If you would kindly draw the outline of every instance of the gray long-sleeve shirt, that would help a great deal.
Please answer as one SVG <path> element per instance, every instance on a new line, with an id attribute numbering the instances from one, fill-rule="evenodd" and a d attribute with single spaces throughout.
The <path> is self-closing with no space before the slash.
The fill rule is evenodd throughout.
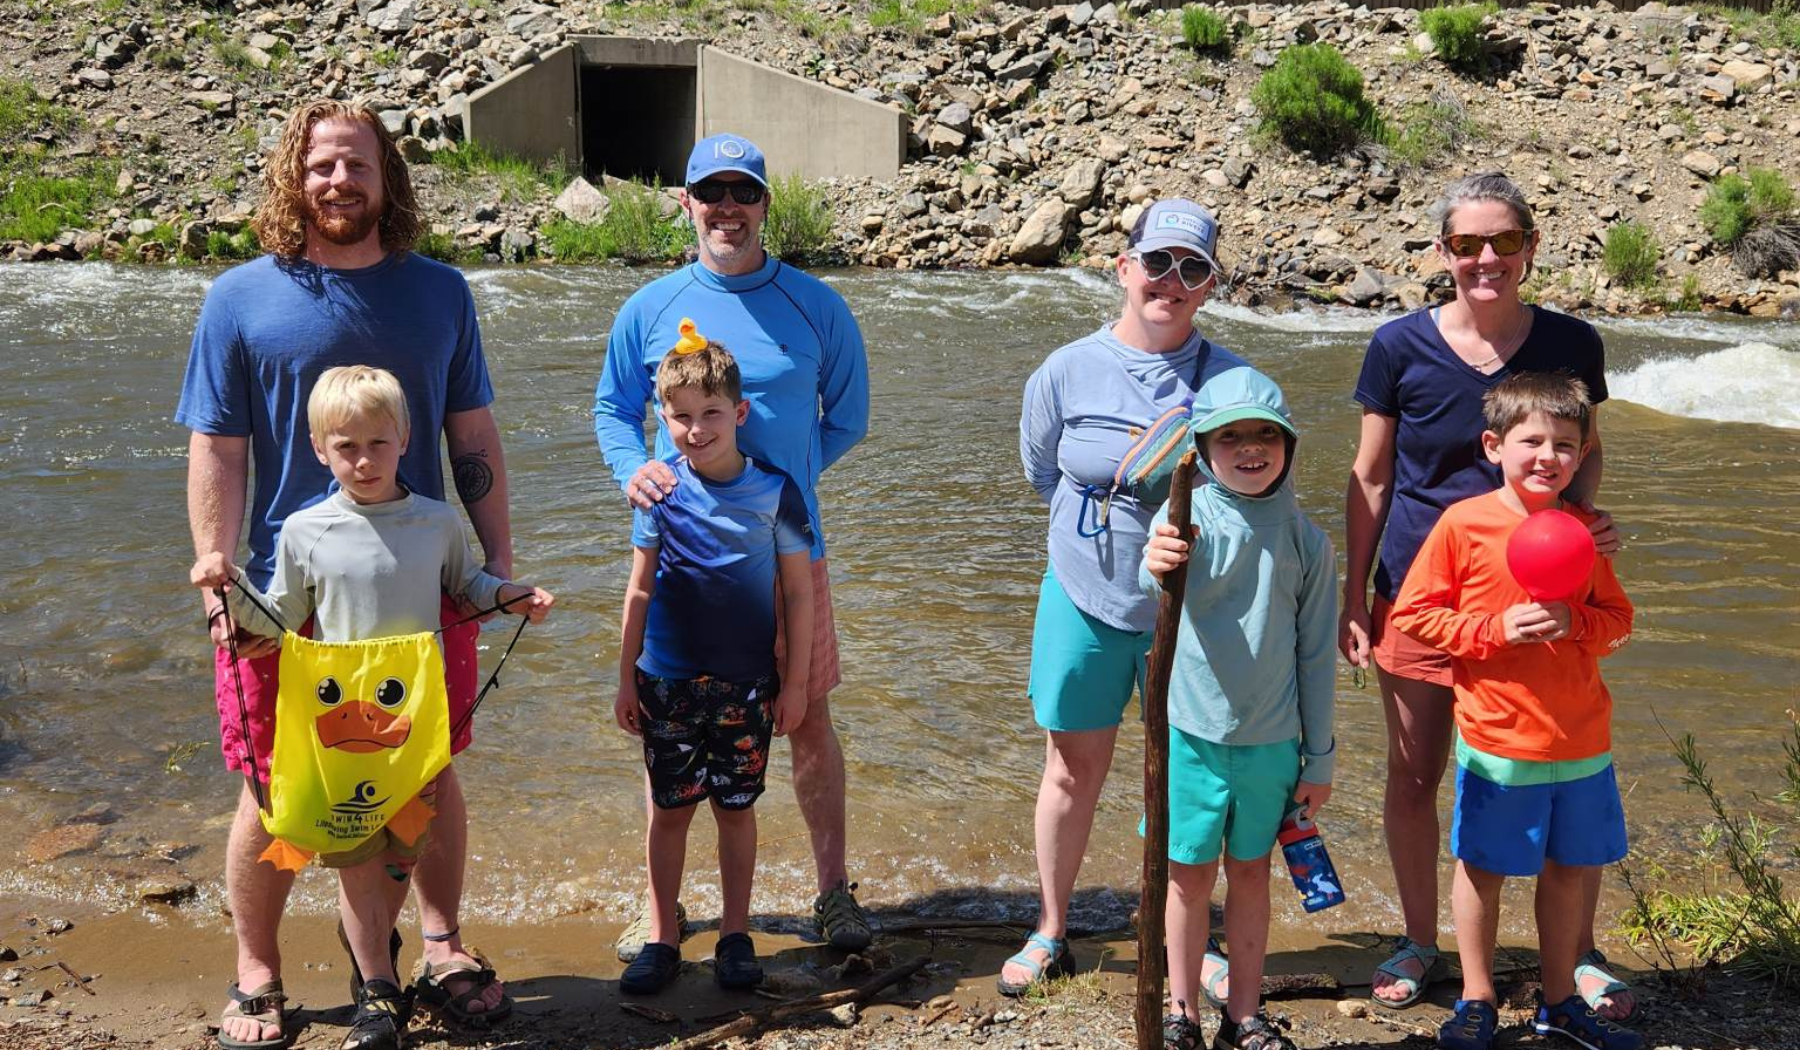
<path id="1" fill-rule="evenodd" d="M 297 631 L 309 615 L 316 617 L 314 637 L 323 641 L 356 641 L 436 630 L 440 626 L 441 594 L 461 595 L 482 609 L 495 604 L 498 589 L 506 582 L 484 571 L 472 552 L 459 514 L 446 503 L 413 493 L 391 502 L 363 506 L 339 490 L 320 503 L 288 516 L 277 543 L 275 568 L 266 595 L 241 579 L 238 585 L 271 609 L 282 622 L 279 627 L 247 600 L 233 601 L 232 613 L 247 630 L 266 636 L 280 636 L 282 626 Z"/>

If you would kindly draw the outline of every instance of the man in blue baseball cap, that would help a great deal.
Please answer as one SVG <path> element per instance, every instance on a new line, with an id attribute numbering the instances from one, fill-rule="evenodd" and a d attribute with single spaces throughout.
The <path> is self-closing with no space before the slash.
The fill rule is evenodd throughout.
<path id="1" fill-rule="evenodd" d="M 821 474 L 866 435 L 870 387 L 862 334 L 845 301 L 826 284 L 766 254 L 759 237 L 768 212 L 768 184 L 764 154 L 749 140 L 728 132 L 700 140 L 690 154 L 680 201 L 696 232 L 697 261 L 641 288 L 623 305 L 612 326 L 594 408 L 596 433 L 606 464 L 634 508 L 648 509 L 674 489 L 673 446 L 659 422 L 654 457 L 646 452 L 643 424 L 655 405 L 654 377 L 662 358 L 676 343 L 683 318 L 729 349 L 738 362 L 750 415 L 738 431 L 739 446 L 759 464 L 785 472 L 805 495 L 813 533 L 814 630 L 810 666 L 805 672 L 810 702 L 806 717 L 789 736 L 796 796 L 809 830 L 818 878 L 813 917 L 826 940 L 842 950 L 859 951 L 871 941 L 869 920 L 853 896 L 845 864 L 845 777 L 843 756 L 828 708 L 829 692 L 841 679 L 816 487 Z M 619 938 L 618 955 L 628 962 L 651 940 L 679 947 L 679 932 L 655 929 L 647 907 Z M 777 661 L 785 651 L 778 638 Z"/>

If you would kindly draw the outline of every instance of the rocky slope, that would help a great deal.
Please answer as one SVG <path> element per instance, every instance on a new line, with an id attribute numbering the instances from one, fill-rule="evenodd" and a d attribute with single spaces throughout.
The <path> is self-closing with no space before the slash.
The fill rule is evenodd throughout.
<path id="1" fill-rule="evenodd" d="M 1428 205 L 1447 180 L 1474 169 L 1507 170 L 1532 193 L 1545 234 L 1533 294 L 1571 307 L 1655 310 L 1682 288 L 1711 305 L 1768 316 L 1800 307 L 1800 273 L 1750 282 L 1711 245 L 1696 216 L 1708 179 L 1752 166 L 1794 171 L 1800 156 L 1800 54 L 1712 14 L 1654 4 L 1633 13 L 1542 5 L 1499 13 L 1487 28 L 1488 76 L 1457 75 L 1431 53 L 1415 11 L 1374 11 L 1335 1 L 1215 9 L 1239 25 L 1239 45 L 1228 58 L 1199 57 L 1180 45 L 1179 12 L 1151 10 L 1148 0 L 1031 10 L 1000 3 L 924 18 L 913 0 L 900 0 L 901 24 L 873 30 L 864 0 L 700 0 L 684 6 L 503 0 L 238 0 L 227 2 L 89 0 L 52 7 L 0 0 L 0 58 L 13 75 L 88 119 L 50 144 L 54 154 L 117 156 L 123 165 L 110 211 L 51 245 L 10 245 L 15 259 L 126 252 L 157 223 L 183 223 L 183 246 L 194 255 L 212 230 L 235 231 L 254 205 L 261 155 L 287 108 L 317 95 L 372 98 L 416 161 L 457 146 L 461 97 L 580 32 L 702 37 L 748 57 L 901 107 L 912 116 L 913 158 L 893 184 L 850 181 L 830 186 L 840 256 L 854 263 L 894 267 L 1100 264 L 1119 249 L 1141 203 L 1161 195 L 1191 195 L 1218 211 L 1239 300 L 1274 303 L 1294 298 L 1409 307 L 1444 289 Z M 1395 128 L 1415 124 L 1441 147 L 1416 158 L 1373 147 L 1321 162 L 1260 137 L 1250 89 L 1286 45 L 1329 41 L 1363 71 L 1370 95 Z M 425 166 L 417 170 L 437 228 L 495 259 L 543 256 L 536 228 L 556 217 L 553 186 L 522 190 Z M 1628 219 L 1647 226 L 1663 249 L 1659 285 L 1634 291 L 1613 286 L 1599 260 L 1607 227 Z"/>

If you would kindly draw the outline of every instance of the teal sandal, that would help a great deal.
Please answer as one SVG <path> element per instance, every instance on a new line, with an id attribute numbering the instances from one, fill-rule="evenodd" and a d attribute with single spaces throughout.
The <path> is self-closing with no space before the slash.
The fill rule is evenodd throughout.
<path id="1" fill-rule="evenodd" d="M 1619 1019 L 1608 1018 L 1600 1012 L 1600 999 L 1609 998 L 1620 992 L 1631 992 L 1631 987 L 1607 970 L 1608 960 L 1598 948 L 1593 948 L 1579 957 L 1574 971 L 1575 985 L 1583 1000 L 1594 1012 L 1614 1026 L 1629 1027 L 1641 1019 L 1642 1009 L 1634 994 L 1633 1008 L 1629 1014 Z M 1591 993 L 1581 992 L 1581 983 L 1584 978 L 1603 981 L 1602 986 Z"/>
<path id="2" fill-rule="evenodd" d="M 1377 973 L 1386 973 L 1404 986 L 1409 986 L 1408 994 L 1400 1000 L 1389 1000 L 1376 996 L 1371 986 L 1370 999 L 1375 1004 L 1393 1009 L 1407 1008 L 1422 999 L 1432 983 L 1443 976 L 1446 964 L 1436 947 L 1420 945 L 1401 935 L 1397 940 L 1394 953 L 1377 968 Z M 1409 960 L 1416 961 L 1422 969 L 1416 976 L 1401 970 L 1400 965 Z"/>
<path id="3" fill-rule="evenodd" d="M 1001 995 L 1014 998 L 1024 995 L 1030 988 L 1050 979 L 1072 975 L 1076 967 L 1075 959 L 1066 939 L 1049 937 L 1039 932 L 1033 932 L 1028 938 L 1024 948 L 1006 961 L 1010 964 L 1015 964 L 1032 972 L 1032 976 L 1023 983 L 1009 983 L 1002 977 L 997 980 L 997 988 Z M 1029 954 L 1033 949 L 1042 950 L 1049 955 L 1048 962 L 1040 963 Z"/>
<path id="4" fill-rule="evenodd" d="M 1218 967 L 1210 979 L 1203 981 L 1202 994 L 1208 1003 L 1217 1008 L 1223 1009 L 1225 1005 L 1225 995 L 1219 992 L 1218 987 L 1229 977 L 1229 964 L 1216 937 L 1208 936 L 1203 966 L 1210 964 Z"/>

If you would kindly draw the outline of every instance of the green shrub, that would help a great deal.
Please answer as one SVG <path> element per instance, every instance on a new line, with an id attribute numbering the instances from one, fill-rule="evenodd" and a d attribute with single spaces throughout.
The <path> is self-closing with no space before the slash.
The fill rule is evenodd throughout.
<path id="1" fill-rule="evenodd" d="M 1262 115 L 1264 131 L 1275 135 L 1293 149 L 1309 151 L 1324 158 L 1369 139 L 1382 140 L 1386 130 L 1372 103 L 1364 95 L 1362 74 L 1330 44 L 1318 43 L 1291 47 L 1283 51 L 1273 67 L 1266 72 L 1253 90 L 1252 99 Z"/>
<path id="2" fill-rule="evenodd" d="M 1620 868 L 1633 901 L 1621 922 L 1624 932 L 1657 969 L 1693 995 L 1703 994 L 1706 975 L 1719 963 L 1740 976 L 1771 981 L 1776 996 L 1800 987 L 1800 902 L 1788 899 L 1777 871 L 1800 859 L 1800 848 L 1781 842 L 1783 828 L 1746 807 L 1731 804 L 1719 791 L 1691 734 L 1672 743 L 1684 771 L 1682 787 L 1701 796 L 1713 818 L 1702 834 L 1699 852 L 1682 856 L 1675 867 L 1680 876 L 1638 854 Z M 1800 816 L 1800 722 L 1781 739 L 1784 761 L 1776 781 L 1783 789 L 1772 798 L 1753 799 L 1789 820 Z M 1684 956 L 1694 963 L 1691 969 L 1681 967 Z"/>
<path id="3" fill-rule="evenodd" d="M 412 249 L 415 253 L 437 261 L 453 265 L 472 265 L 480 262 L 482 254 L 480 250 L 472 246 L 459 246 L 451 233 L 428 232 L 422 236 Z"/>
<path id="4" fill-rule="evenodd" d="M 1428 166 L 1451 155 L 1467 143 L 1482 138 L 1486 130 L 1471 118 L 1458 98 L 1451 93 L 1435 94 L 1432 101 L 1412 104 L 1405 111 L 1397 129 L 1392 129 L 1385 142 L 1391 159 L 1402 166 L 1413 167 Z"/>
<path id="5" fill-rule="evenodd" d="M 769 253 L 783 260 L 801 264 L 815 263 L 823 259 L 830 248 L 833 219 L 831 203 L 822 187 L 808 183 L 797 174 L 776 178 L 772 186 L 768 213 L 763 230 L 764 247 Z"/>
<path id="6" fill-rule="evenodd" d="M 431 155 L 430 163 L 441 170 L 453 182 L 470 182 L 483 176 L 497 181 L 502 201 L 527 202 L 559 192 L 573 175 L 559 154 L 557 159 L 545 162 L 534 161 L 508 153 L 491 150 L 475 142 L 463 142 L 457 148 L 440 150 Z"/>
<path id="7" fill-rule="evenodd" d="M 1421 26 L 1431 39 L 1438 55 L 1452 68 L 1469 73 L 1479 73 L 1485 66 L 1483 42 L 1485 20 L 1497 9 L 1493 3 L 1480 3 L 1453 7 L 1430 9 L 1420 12 Z"/>
<path id="8" fill-rule="evenodd" d="M 251 229 L 245 228 L 234 234 L 215 229 L 207 235 L 206 257 L 217 260 L 238 260 L 255 258 L 261 254 L 260 246 L 255 234 Z"/>
<path id="9" fill-rule="evenodd" d="M 539 241 L 546 254 L 560 263 L 579 263 L 603 261 L 611 257 L 608 248 L 609 241 L 602 223 L 581 223 L 565 218 L 552 221 L 539 228 Z"/>
<path id="10" fill-rule="evenodd" d="M 1704 301 L 1698 276 L 1691 273 L 1684 277 L 1679 296 L 1670 298 L 1667 302 L 1667 308 L 1673 312 L 1696 313 L 1702 309 Z"/>
<path id="11" fill-rule="evenodd" d="M 1698 215 L 1715 242 L 1728 247 L 1736 245 L 1755 227 L 1780 223 L 1793 213 L 1795 200 L 1794 192 L 1780 172 L 1769 168 L 1751 168 L 1746 177 L 1730 173 L 1712 182 Z"/>
<path id="12" fill-rule="evenodd" d="M 1647 228 L 1633 221 L 1625 221 L 1609 228 L 1604 241 L 1602 261 L 1605 269 L 1614 280 L 1629 288 L 1645 288 L 1655 283 L 1661 249 Z"/>
<path id="13" fill-rule="evenodd" d="M 1196 5 L 1186 5 L 1181 12 L 1181 27 L 1183 40 L 1188 48 L 1197 52 L 1210 51 L 1228 51 L 1231 45 L 1231 31 L 1225 20 L 1207 8 Z"/>
<path id="14" fill-rule="evenodd" d="M 540 229 L 540 243 L 546 252 L 560 262 L 577 263 L 618 259 L 634 263 L 669 261 L 681 258 L 689 243 L 687 227 L 679 216 L 665 216 L 661 203 L 662 193 L 659 183 L 646 186 L 635 182 L 615 185 L 606 191 L 611 205 L 599 223 L 579 223 L 564 218 L 548 223 Z"/>

